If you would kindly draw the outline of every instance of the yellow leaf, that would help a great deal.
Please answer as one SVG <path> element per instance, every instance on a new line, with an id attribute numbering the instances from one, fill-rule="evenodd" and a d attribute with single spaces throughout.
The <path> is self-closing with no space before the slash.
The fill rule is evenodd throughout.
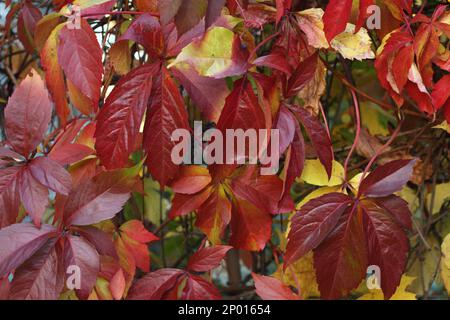
<path id="1" fill-rule="evenodd" d="M 319 297 L 320 295 L 316 278 L 316 274 L 315 269 L 313 263 L 313 254 L 314 253 L 310 252 L 304 256 L 291 265 L 283 272 L 283 264 L 279 265 L 278 269 L 272 276 L 280 280 L 287 285 L 294 287 L 299 289 L 299 295 L 304 299 L 311 297 Z"/>
<path id="2" fill-rule="evenodd" d="M 297 96 L 302 99 L 305 106 L 311 107 L 315 115 L 318 115 L 320 111 L 320 100 L 325 91 L 326 87 L 326 68 L 321 60 L 318 60 L 318 65 L 317 65 L 315 74 L 312 80 L 308 82 L 298 94 Z"/>
<path id="3" fill-rule="evenodd" d="M 345 31 L 334 38 L 331 43 L 331 46 L 340 53 L 344 58 L 352 60 L 357 59 L 355 60 L 371 59 L 375 58 L 375 55 L 371 48 L 372 43 L 369 35 L 366 29 L 362 28 L 355 34 L 355 25 L 348 23 Z"/>
<path id="4" fill-rule="evenodd" d="M 342 192 L 341 186 L 333 186 L 331 187 L 322 187 L 313 191 L 307 195 L 304 199 L 296 205 L 296 209 L 298 210 L 306 203 L 311 200 L 319 197 L 326 194 L 336 192 Z"/>
<path id="5" fill-rule="evenodd" d="M 310 9 L 304 10 L 296 13 L 298 24 L 300 28 L 305 34 L 308 40 L 308 44 L 315 48 L 329 48 L 328 42 L 325 36 L 324 29 L 324 24 L 322 18 L 325 12 L 320 8 L 312 8 Z"/>
<path id="6" fill-rule="evenodd" d="M 375 104 L 369 101 L 365 101 L 361 103 L 361 111 L 362 121 L 365 126 L 369 132 L 373 136 L 378 135 L 385 136 L 389 135 L 389 131 L 387 128 L 387 122 L 383 122 L 382 114 L 378 108 L 380 108 Z"/>
<path id="7" fill-rule="evenodd" d="M 448 294 L 450 294 L 450 234 L 448 234 L 445 238 L 441 246 L 442 256 L 440 265 L 441 269 L 441 277 L 443 281 Z"/>
<path id="8" fill-rule="evenodd" d="M 405 186 L 402 190 L 397 193 L 397 195 L 404 199 L 404 200 L 408 202 L 409 208 L 412 213 L 416 212 L 419 206 L 419 200 L 416 192 L 410 188 Z"/>
<path id="9" fill-rule="evenodd" d="M 330 187 L 340 185 L 343 183 L 344 169 L 342 165 L 337 161 L 333 160 L 332 169 L 332 174 L 329 180 L 324 166 L 322 164 L 317 158 L 313 160 L 306 160 L 305 163 L 301 178 L 304 181 L 309 184 L 319 186 L 328 186 Z"/>
<path id="10" fill-rule="evenodd" d="M 441 251 L 440 242 L 433 235 L 429 235 L 426 239 L 427 242 L 430 247 L 430 250 L 427 250 L 417 258 L 416 258 L 407 272 L 408 275 L 417 278 L 413 282 L 410 287 L 411 291 L 415 292 L 418 296 L 422 296 L 424 292 L 429 290 L 430 285 L 436 280 L 436 272 L 438 271 L 441 255 Z M 418 236 L 411 245 L 413 248 L 418 241 L 422 241 Z"/>
<path id="11" fill-rule="evenodd" d="M 450 181 L 449 183 L 445 183 L 436 185 L 434 194 L 433 209 L 433 214 L 438 214 L 440 211 L 440 209 L 446 200 L 450 200 Z M 427 203 L 431 208 L 431 205 L 433 194 L 431 191 L 427 196 Z"/>
<path id="12" fill-rule="evenodd" d="M 448 133 L 450 133 L 450 127 L 449 123 L 446 122 L 448 121 L 445 121 L 443 122 L 439 125 L 432 127 L 436 129 L 441 129 L 447 132 Z"/>
<path id="13" fill-rule="evenodd" d="M 415 294 L 407 291 L 406 289 L 416 278 L 405 275 L 404 274 L 401 279 L 400 283 L 395 293 L 389 300 L 417 300 Z M 376 289 L 372 290 L 368 290 L 370 291 L 357 299 L 359 300 L 384 300 L 384 295 L 381 289 Z"/>
<path id="14" fill-rule="evenodd" d="M 238 58 L 233 58 L 234 51 L 240 50 L 235 47 L 235 34 L 229 29 L 221 27 L 215 27 L 208 30 L 203 38 L 195 41 L 183 48 L 181 52 L 173 62 L 167 67 L 170 68 L 181 63 L 188 63 L 195 68 L 198 73 L 203 76 L 212 77 L 218 76 L 224 74 L 239 63 Z"/>

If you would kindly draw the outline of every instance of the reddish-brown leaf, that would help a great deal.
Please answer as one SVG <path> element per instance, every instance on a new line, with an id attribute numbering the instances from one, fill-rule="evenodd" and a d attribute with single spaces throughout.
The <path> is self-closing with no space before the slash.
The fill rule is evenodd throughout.
<path id="1" fill-rule="evenodd" d="M 127 299 L 132 300 L 161 300 L 166 293 L 176 286 L 179 278 L 185 275 L 184 271 L 177 269 L 162 269 L 146 274 L 145 276 L 136 281 L 130 289 Z"/>
<path id="2" fill-rule="evenodd" d="M 324 166 L 326 170 L 329 177 L 331 177 L 332 165 L 333 158 L 334 158 L 332 145 L 331 140 L 324 126 L 304 108 L 296 107 L 293 110 L 300 121 L 306 130 L 307 133 L 311 140 L 313 146 L 321 162 Z"/>
<path id="3" fill-rule="evenodd" d="M 45 87 L 44 83 L 36 71 L 33 70 L 18 86 L 9 100 L 5 110 L 5 128 L 6 134 L 9 144 L 13 147 L 15 151 L 26 157 L 34 150 L 41 141 L 46 131 L 51 118 L 52 107 L 48 92 Z"/>
<path id="4" fill-rule="evenodd" d="M 117 170 L 102 172 L 90 179 L 81 183 L 69 194 L 64 211 L 66 225 L 76 225 L 81 226 L 94 224 L 114 217 L 116 213 L 120 211 L 130 195 L 131 188 L 134 186 L 137 173 L 135 168 Z"/>
<path id="5" fill-rule="evenodd" d="M 14 300 L 57 300 L 64 285 L 64 272 L 61 261 L 57 253 L 55 246 L 55 239 L 51 239 L 40 249 L 15 271 L 13 280 L 11 285 L 9 299 Z"/>
<path id="6" fill-rule="evenodd" d="M 66 26 L 61 30 L 59 35 L 58 60 L 66 76 L 77 89 L 82 94 L 88 98 L 92 105 L 92 111 L 97 111 L 100 94 L 100 90 L 102 82 L 103 69 L 102 58 L 102 51 L 94 32 L 86 20 L 81 19 L 81 28 L 70 29 Z"/>
<path id="7" fill-rule="evenodd" d="M 30 171 L 32 176 L 42 185 L 54 191 L 63 195 L 68 195 L 71 189 L 72 185 L 72 180 L 70 174 L 58 163 L 54 161 L 47 157 L 39 157 L 31 161 L 28 167 Z"/>
<path id="8" fill-rule="evenodd" d="M 284 257 L 286 266 L 296 261 L 310 251 L 318 247 L 324 240 L 335 228 L 341 216 L 353 201 L 349 196 L 341 193 L 329 193 L 308 202 L 302 206 L 300 210 L 296 213 L 292 219 L 292 223 L 288 238 L 288 243 L 286 248 L 286 252 Z"/>
<path id="9" fill-rule="evenodd" d="M 0 230 L 0 278 L 4 277 L 18 267 L 35 253 L 51 238 L 57 236 L 57 231 L 51 226 L 47 225 L 43 225 L 41 229 L 36 228 L 32 223 L 19 223 L 4 228 Z"/>
<path id="10" fill-rule="evenodd" d="M 364 218 L 366 231 L 368 250 L 368 264 L 380 266 L 381 273 L 381 286 L 386 300 L 390 298 L 395 292 L 400 282 L 401 277 L 406 266 L 407 256 L 409 249 L 409 244 L 408 239 L 400 226 L 396 223 L 394 219 L 387 214 L 382 207 L 378 206 L 369 199 L 362 201 L 361 206 L 364 213 Z"/>
<path id="11" fill-rule="evenodd" d="M 120 80 L 106 100 L 105 105 L 98 115 L 95 135 L 96 139 L 95 146 L 99 157 L 107 169 L 114 169 L 124 167 L 127 163 L 130 155 L 136 148 L 141 124 L 148 102 L 152 87 L 152 77 L 159 72 L 159 63 L 144 65 L 135 69 Z"/>
<path id="12" fill-rule="evenodd" d="M 144 46 L 148 54 L 153 58 L 157 58 L 162 56 L 164 49 L 164 43 L 163 32 L 159 23 L 158 19 L 149 14 L 143 14 L 133 21 L 127 30 L 117 41 L 130 40 L 134 41 Z"/>
<path id="13" fill-rule="evenodd" d="M 348 209 L 340 218 L 336 227 L 323 243 L 314 250 L 314 263 L 321 296 L 326 299 L 336 299 L 347 295 L 349 292 L 357 287 L 365 276 L 368 263 L 367 253 L 366 240 L 359 210 L 354 206 Z"/>
<path id="14" fill-rule="evenodd" d="M 188 270 L 198 272 L 206 272 L 211 270 L 219 266 L 220 262 L 222 261 L 226 254 L 232 247 L 228 246 L 218 245 L 217 246 L 207 247 L 203 247 L 193 254 L 189 259 L 187 267 Z"/>
<path id="15" fill-rule="evenodd" d="M 314 78 L 316 71 L 318 59 L 318 53 L 316 52 L 301 62 L 296 69 L 292 74 L 288 81 L 285 96 L 287 98 L 295 96 L 298 92 Z"/>
<path id="16" fill-rule="evenodd" d="M 337 35 L 344 31 L 349 20 L 351 14 L 352 4 L 352 0 L 331 0 L 327 5 L 323 18 L 324 24 L 324 30 L 326 37 L 329 42 Z"/>
<path id="17" fill-rule="evenodd" d="M 19 186 L 19 179 L 21 168 L 19 167 L 11 167 L 0 170 L 0 229 L 15 223 L 19 210 L 20 205 Z"/>
<path id="18" fill-rule="evenodd" d="M 366 177 L 361 183 L 359 189 L 359 194 L 375 197 L 382 197 L 390 195 L 400 190 L 407 183 L 411 176 L 415 160 L 407 159 L 409 160 L 396 160 L 388 163 L 377 168 Z"/>
<path id="19" fill-rule="evenodd" d="M 188 93 L 193 102 L 200 109 L 205 120 L 217 123 L 229 92 L 225 79 L 218 79 L 200 76 L 192 67 L 188 66 L 185 69 L 183 65 L 183 68 L 171 68 L 172 72 L 183 87 Z"/>
<path id="20" fill-rule="evenodd" d="M 230 243 L 233 247 L 245 250 L 254 251 L 261 251 L 265 246 L 271 235 L 272 216 L 266 211 L 260 209 L 248 201 L 234 196 L 233 203 L 233 211 L 231 219 L 231 232 Z"/>
<path id="21" fill-rule="evenodd" d="M 48 191 L 47 187 L 43 186 L 39 181 L 35 179 L 28 165 L 20 172 L 19 185 L 19 191 L 21 200 L 26 212 L 30 215 L 34 223 L 39 227 L 40 226 L 42 217 L 45 211 L 48 204 Z"/>
<path id="22" fill-rule="evenodd" d="M 95 284 L 100 267 L 100 260 L 97 252 L 87 241 L 80 237 L 68 235 L 64 248 L 64 268 L 66 271 L 69 266 L 75 266 L 79 268 L 80 272 L 80 283 L 81 287 L 75 291 L 80 299 L 87 299 Z"/>
<path id="23" fill-rule="evenodd" d="M 176 179 L 172 182 L 170 186 L 174 192 L 184 194 L 194 194 L 202 190 L 210 183 L 212 179 L 207 168 L 193 165 L 185 166 L 180 168 L 179 173 Z"/>
<path id="24" fill-rule="evenodd" d="M 176 85 L 166 68 L 162 67 L 160 75 L 154 79 L 152 92 L 146 118 L 143 147 L 147 154 L 147 159 L 146 163 L 153 178 L 160 183 L 161 188 L 167 185 L 175 176 L 179 167 L 173 163 L 171 156 L 172 149 L 176 146 L 177 142 L 172 140 L 172 133 L 177 129 L 184 129 L 189 130 L 186 108 L 184 102 Z"/>
<path id="25" fill-rule="evenodd" d="M 182 299 L 189 300 L 219 300 L 223 298 L 220 293 L 216 287 L 210 282 L 199 276 L 189 274 L 187 277 L 187 282 L 182 294 Z"/>
<path id="26" fill-rule="evenodd" d="M 290 288 L 278 279 L 271 277 L 256 274 L 252 272 L 252 276 L 255 283 L 256 292 L 261 299 L 266 300 L 299 300 L 300 298 L 295 294 L 293 292 Z"/>

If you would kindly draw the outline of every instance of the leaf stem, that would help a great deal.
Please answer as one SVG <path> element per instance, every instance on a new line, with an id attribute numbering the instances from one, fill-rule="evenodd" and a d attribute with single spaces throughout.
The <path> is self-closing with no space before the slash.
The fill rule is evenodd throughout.
<path id="1" fill-rule="evenodd" d="M 344 168 L 344 182 L 347 183 L 348 173 L 348 164 L 351 157 L 356 147 L 359 140 L 361 129 L 361 118 L 360 114 L 359 103 L 355 92 L 351 87 L 350 90 L 352 96 L 355 109 L 356 119 L 356 133 L 354 141 L 345 161 Z"/>
<path id="2" fill-rule="evenodd" d="M 366 166 L 360 180 L 359 184 L 361 184 L 362 180 L 363 180 L 373 164 L 375 162 L 379 155 L 381 155 L 391 143 L 395 140 L 399 133 L 401 128 L 404 121 L 403 118 L 387 142 L 379 148 Z"/>
<path id="3" fill-rule="evenodd" d="M 271 40 L 280 34 L 280 31 L 279 31 L 275 33 L 266 38 L 257 45 L 252 51 L 250 55 L 248 60 L 251 61 L 256 54 L 259 49 L 265 44 L 269 41 Z"/>

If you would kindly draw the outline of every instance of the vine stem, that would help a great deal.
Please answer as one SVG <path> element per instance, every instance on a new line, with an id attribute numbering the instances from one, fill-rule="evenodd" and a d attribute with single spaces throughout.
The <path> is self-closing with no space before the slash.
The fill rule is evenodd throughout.
<path id="1" fill-rule="evenodd" d="M 363 180 L 373 164 L 379 156 L 380 155 L 385 151 L 387 147 L 389 147 L 391 143 L 395 140 L 399 133 L 404 121 L 404 119 L 403 118 L 397 127 L 388 141 L 378 149 L 374 155 L 366 166 L 360 179 L 359 185 L 361 184 L 362 180 Z"/>
<path id="2" fill-rule="evenodd" d="M 359 140 L 361 129 L 361 118 L 360 113 L 359 104 L 355 91 L 351 88 L 349 88 L 352 96 L 355 109 L 356 119 L 356 133 L 354 141 L 345 161 L 344 168 L 344 182 L 347 183 L 348 173 L 348 164 L 351 157 L 356 148 L 357 144 Z"/>

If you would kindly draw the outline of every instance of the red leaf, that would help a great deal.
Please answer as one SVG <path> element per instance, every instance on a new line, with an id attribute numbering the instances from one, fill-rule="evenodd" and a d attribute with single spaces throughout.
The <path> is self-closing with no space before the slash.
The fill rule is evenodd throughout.
<path id="1" fill-rule="evenodd" d="M 248 201 L 235 197 L 233 200 L 233 212 L 231 220 L 231 236 L 229 242 L 233 247 L 245 250 L 254 251 L 259 251 L 263 249 L 270 238 L 271 234 L 272 216 L 267 212 L 260 209 Z"/>
<path id="2" fill-rule="evenodd" d="M 0 229 L 16 222 L 16 220 L 19 210 L 20 205 L 19 188 L 19 179 L 21 168 L 19 167 L 10 167 L 1 170 L 0 173 Z"/>
<path id="3" fill-rule="evenodd" d="M 409 160 L 396 160 L 388 163 L 377 168 L 366 177 L 361 183 L 358 194 L 375 197 L 382 197 L 390 195 L 400 190 L 407 183 L 411 176 L 415 160 L 407 159 Z"/>
<path id="4" fill-rule="evenodd" d="M 332 165 L 333 157 L 334 159 L 332 144 L 329 136 L 326 130 L 323 125 L 306 110 L 302 108 L 295 107 L 294 112 L 304 127 L 321 162 L 324 166 L 326 170 L 329 177 L 331 177 Z"/>
<path id="5" fill-rule="evenodd" d="M 54 191 L 63 195 L 68 195 L 71 189 L 72 185 L 72 180 L 70 174 L 58 163 L 46 157 L 40 157 L 32 160 L 28 167 L 30 171 L 32 176 L 42 185 Z"/>
<path id="6" fill-rule="evenodd" d="M 127 30 L 117 41 L 130 40 L 134 41 L 144 46 L 148 54 L 153 58 L 157 58 L 163 56 L 164 46 L 164 41 L 162 29 L 158 19 L 154 17 L 149 14 L 143 14 L 133 21 Z"/>
<path id="7" fill-rule="evenodd" d="M 194 194 L 202 190 L 210 183 L 212 179 L 207 168 L 202 167 L 200 166 L 191 165 L 187 166 L 181 166 L 179 175 L 170 185 L 174 192 L 184 194 Z"/>
<path id="8" fill-rule="evenodd" d="M 217 245 L 212 247 L 204 247 L 200 249 L 191 256 L 188 262 L 187 269 L 191 271 L 200 272 L 206 272 L 211 270 L 219 266 L 221 261 L 223 260 L 226 254 L 232 247 L 230 246 Z"/>
<path id="9" fill-rule="evenodd" d="M 407 229 L 412 231 L 412 215 L 410 211 L 408 202 L 399 197 L 394 195 L 390 195 L 390 196 L 382 198 L 376 198 L 372 199 L 378 206 L 382 208 L 392 216 L 396 220 L 398 224 Z"/>
<path id="10" fill-rule="evenodd" d="M 435 85 L 435 86 L 431 95 L 434 107 L 438 110 L 443 106 L 449 98 L 450 96 L 450 75 L 446 75 L 440 79 Z"/>
<path id="11" fill-rule="evenodd" d="M 174 164 L 171 158 L 172 149 L 178 144 L 170 138 L 175 129 L 184 129 L 189 130 L 189 126 L 184 102 L 177 87 L 166 68 L 162 67 L 160 75 L 154 79 L 152 93 L 150 99 L 150 103 L 146 118 L 144 133 L 144 149 L 147 153 L 147 159 L 146 163 L 153 178 L 159 182 L 162 188 L 168 184 L 170 180 L 174 178 L 177 172 L 178 166 Z"/>
<path id="12" fill-rule="evenodd" d="M 290 194 L 290 190 L 292 185 L 297 177 L 301 176 L 303 170 L 305 158 L 305 144 L 301 129 L 297 121 L 295 121 L 294 124 L 295 131 L 294 135 L 294 139 L 289 147 L 287 152 L 283 171 L 280 177 L 284 180 L 283 191 L 283 198 L 280 202 L 280 206 L 284 206 L 283 203 L 292 201 Z"/>
<path id="13" fill-rule="evenodd" d="M 181 270 L 175 269 L 161 269 L 154 272 L 149 273 L 135 282 L 131 288 L 128 294 L 128 300 L 159 300 L 163 298 L 164 294 L 172 289 L 177 283 L 179 278 L 186 274 Z"/>
<path id="14" fill-rule="evenodd" d="M 114 299 L 117 300 L 123 299 L 122 298 L 126 288 L 126 283 L 124 274 L 121 268 L 119 268 L 119 269 L 116 273 L 112 278 L 109 285 L 109 288 Z"/>
<path id="15" fill-rule="evenodd" d="M 399 92 L 402 92 L 408 80 L 408 73 L 414 60 L 414 51 L 412 46 L 405 46 L 404 48 L 400 49 L 394 60 L 392 64 L 392 74 L 394 78 Z"/>
<path id="16" fill-rule="evenodd" d="M 218 79 L 200 76 L 193 68 L 188 65 L 186 69 L 184 67 L 179 69 L 175 67 L 171 69 L 173 74 L 188 93 L 195 105 L 198 106 L 204 117 L 204 119 L 213 122 L 217 122 L 224 106 L 226 97 L 228 96 L 229 92 L 225 79 Z"/>
<path id="17" fill-rule="evenodd" d="M 376 265 L 380 267 L 381 273 L 381 286 L 386 300 L 390 298 L 395 292 L 400 282 L 401 277 L 405 268 L 409 249 L 409 244 L 408 239 L 403 231 L 391 217 L 380 207 L 376 205 L 368 199 L 362 201 L 361 206 L 365 214 L 364 216 L 368 248 L 369 265 Z"/>
<path id="18" fill-rule="evenodd" d="M 253 61 L 254 65 L 262 67 L 263 66 L 272 68 L 285 73 L 289 76 L 291 75 L 291 68 L 287 60 L 286 61 L 286 56 L 279 52 L 276 52 L 265 56 L 259 57 Z"/>
<path id="19" fill-rule="evenodd" d="M 9 144 L 13 147 L 15 151 L 28 158 L 29 153 L 35 149 L 42 139 L 46 131 L 51 118 L 51 114 L 52 110 L 48 92 L 45 88 L 44 82 L 34 69 L 20 84 L 9 99 L 8 103 L 5 110 L 5 129 Z"/>
<path id="20" fill-rule="evenodd" d="M 143 243 L 147 243 L 159 240 L 160 239 L 150 232 L 146 230 L 142 222 L 138 220 L 130 220 L 120 226 L 120 230 L 128 235 L 128 236 L 136 241 Z"/>
<path id="21" fill-rule="evenodd" d="M 226 227 L 230 223 L 231 215 L 231 204 L 222 186 L 217 186 L 215 190 L 197 211 L 197 215 L 196 226 L 205 233 L 213 244 L 220 244 L 220 239 Z"/>
<path id="22" fill-rule="evenodd" d="M 201 191 L 194 195 L 175 194 L 173 199 L 171 208 L 169 212 L 169 218 L 173 219 L 178 216 L 182 216 L 186 215 L 191 212 L 198 209 L 210 196 L 211 192 L 211 187 Z"/>
<path id="23" fill-rule="evenodd" d="M 9 299 L 14 300 L 57 300 L 64 286 L 64 272 L 55 247 L 56 240 L 50 240 L 30 258 L 16 270 L 11 286 Z"/>
<path id="24" fill-rule="evenodd" d="M 301 300 L 296 294 L 295 295 L 289 287 L 279 280 L 275 278 L 266 276 L 259 275 L 252 272 L 252 276 L 254 280 L 256 289 L 256 294 L 264 300 Z"/>
<path id="25" fill-rule="evenodd" d="M 368 9 L 370 6 L 374 4 L 374 0 L 360 0 L 359 3 L 359 12 L 358 19 L 356 24 L 355 33 L 356 33 L 361 29 L 359 28 L 363 27 L 366 20 L 369 16 Z"/>
<path id="26" fill-rule="evenodd" d="M 224 7 L 226 0 L 208 0 L 208 5 L 205 18 L 205 29 L 208 29 L 217 19 L 220 15 L 223 7 Z"/>
<path id="27" fill-rule="evenodd" d="M 282 194 L 283 182 L 278 176 L 258 176 L 256 177 L 251 177 L 249 178 L 240 176 L 233 180 L 231 186 L 234 194 L 237 196 L 250 202 L 263 211 L 273 214 L 278 214 L 285 211 L 280 211 L 279 202 Z"/>
<path id="28" fill-rule="evenodd" d="M 56 229 L 48 225 L 43 225 L 41 229 L 36 228 L 32 223 L 19 223 L 4 228 L 0 230 L 0 278 L 4 277 L 18 267 L 38 250 L 51 238 L 57 235 Z"/>
<path id="29" fill-rule="evenodd" d="M 218 300 L 223 299 L 219 292 L 217 288 L 211 283 L 199 276 L 192 275 L 188 275 L 187 279 L 186 286 L 183 291 L 183 299 L 188 300 Z"/>
<path id="30" fill-rule="evenodd" d="M 323 241 L 333 230 L 336 226 L 342 214 L 352 202 L 352 198 L 342 193 L 330 193 L 318 198 L 313 199 L 302 206 L 300 210 L 296 213 L 292 219 L 292 223 L 288 238 L 288 242 L 284 258 L 286 266 L 298 260 L 307 253 L 320 245 Z"/>
<path id="31" fill-rule="evenodd" d="M 113 242 L 112 235 L 105 232 L 95 227 L 91 226 L 85 226 L 83 227 L 72 227 L 71 229 L 78 233 L 91 244 L 92 244 L 100 255 L 106 255 L 117 259 L 117 254 Z"/>
<path id="32" fill-rule="evenodd" d="M 100 89 L 102 82 L 103 69 L 102 58 L 102 51 L 95 34 L 89 24 L 83 19 L 81 19 L 81 28 L 69 29 L 67 26 L 62 29 L 59 36 L 60 42 L 58 50 L 58 60 L 66 76 L 79 91 L 91 101 L 92 105 L 93 111 L 97 111 L 100 94 Z"/>
<path id="33" fill-rule="evenodd" d="M 37 181 L 33 176 L 28 166 L 21 171 L 19 182 L 19 191 L 21 200 L 26 211 L 32 218 L 36 226 L 40 226 L 42 217 L 45 211 L 48 204 L 48 189 Z"/>
<path id="34" fill-rule="evenodd" d="M 314 263 L 321 296 L 326 299 L 336 299 L 345 296 L 352 290 L 358 286 L 366 274 L 367 263 L 366 241 L 360 215 L 355 205 L 351 209 L 349 208 L 341 217 L 335 229 L 320 246 L 315 249 L 314 254 Z"/>
<path id="35" fill-rule="evenodd" d="M 250 128 L 258 130 L 259 129 L 265 129 L 265 121 L 264 114 L 256 96 L 249 81 L 245 79 L 240 79 L 234 83 L 234 87 L 233 90 L 227 98 L 220 118 L 217 125 L 218 129 L 225 133 L 226 129 L 241 129 L 245 131 Z"/>
<path id="36" fill-rule="evenodd" d="M 293 141 L 296 130 L 296 126 L 298 126 L 296 119 L 293 115 L 285 106 L 281 106 L 279 111 L 277 120 L 276 127 L 279 131 L 279 146 L 280 144 L 279 154 L 282 155 Z"/>
<path id="37" fill-rule="evenodd" d="M 278 24 L 282 18 L 284 14 L 285 9 L 284 4 L 285 1 L 283 0 L 276 0 L 276 7 L 277 11 L 276 18 L 276 23 Z"/>
<path id="38" fill-rule="evenodd" d="M 352 0 L 330 0 L 326 8 L 325 13 L 323 17 L 324 25 L 324 30 L 326 37 L 329 42 L 337 35 L 344 31 L 349 20 L 351 14 L 352 4 Z"/>
<path id="39" fill-rule="evenodd" d="M 69 195 L 66 203 L 64 212 L 66 225 L 88 225 L 97 223 L 114 217 L 116 213 L 120 211 L 130 195 L 130 191 L 135 182 L 135 178 L 137 174 L 136 168 L 128 168 L 119 170 L 103 172 L 92 178 L 79 184 Z"/>
<path id="40" fill-rule="evenodd" d="M 106 100 L 105 105 L 98 115 L 95 135 L 96 139 L 95 146 L 99 157 L 104 165 L 109 169 L 121 168 L 127 164 L 129 156 L 135 149 L 143 116 L 147 106 L 152 86 L 152 78 L 158 71 L 159 63 L 139 66 L 120 80 Z"/>
<path id="41" fill-rule="evenodd" d="M 28 52 L 32 54 L 34 51 L 34 45 L 33 40 L 37 22 L 42 18 L 42 14 L 40 10 L 34 6 L 31 2 L 25 2 L 21 8 L 17 23 L 17 31 L 19 39 L 22 43 Z"/>
<path id="42" fill-rule="evenodd" d="M 77 296 L 81 299 L 87 299 L 91 292 L 95 284 L 100 267 L 100 261 L 99 256 L 95 249 L 85 240 L 83 238 L 70 235 L 68 235 L 65 243 L 64 252 L 64 267 L 66 271 L 70 265 L 76 266 L 80 269 L 81 275 L 80 288 L 76 290 Z"/>
<path id="43" fill-rule="evenodd" d="M 49 154 L 49 158 L 53 160 L 59 164 L 59 165 L 63 166 L 75 163 L 94 153 L 95 151 L 87 146 L 81 144 L 73 143 L 68 144 L 63 144 L 57 147 L 52 149 L 52 150 Z"/>
<path id="44" fill-rule="evenodd" d="M 160 14 L 161 14 L 161 20 L 163 24 L 168 24 L 174 17 L 179 37 L 185 33 L 197 25 L 204 16 L 205 16 L 208 4 L 208 0 L 185 0 L 181 1 L 165 0 L 158 1 Z"/>
<path id="45" fill-rule="evenodd" d="M 316 52 L 301 62 L 299 64 L 295 71 L 292 74 L 288 81 L 285 95 L 287 99 L 288 98 L 295 96 L 298 92 L 314 78 L 316 71 L 318 59 L 318 53 Z"/>

